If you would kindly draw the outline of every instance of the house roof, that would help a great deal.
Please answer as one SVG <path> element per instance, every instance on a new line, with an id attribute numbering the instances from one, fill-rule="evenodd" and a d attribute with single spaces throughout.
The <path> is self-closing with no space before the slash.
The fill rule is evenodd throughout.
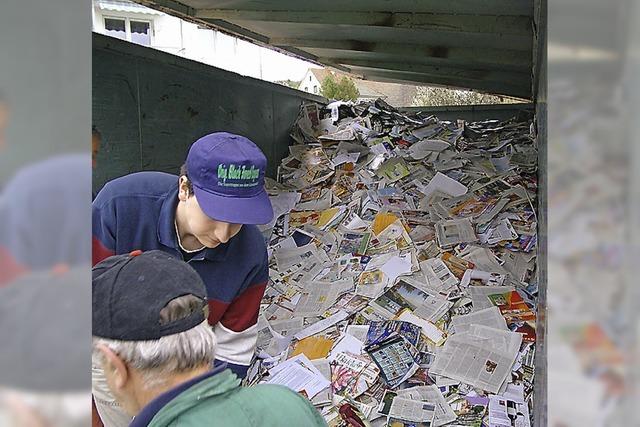
<path id="1" fill-rule="evenodd" d="M 366 86 L 373 93 L 380 93 L 383 95 L 377 96 L 383 98 L 386 102 L 395 107 L 404 107 L 411 106 L 414 98 L 417 92 L 417 86 L 404 84 L 372 81 L 360 80 L 362 86 Z"/>
<path id="2" fill-rule="evenodd" d="M 326 69 L 322 68 L 312 68 L 308 70 L 315 76 L 315 77 L 321 84 L 327 76 L 331 73 L 331 70 Z M 334 72 L 334 74 L 338 74 L 336 73 Z"/>
<path id="3" fill-rule="evenodd" d="M 360 98 L 381 98 L 386 99 L 389 95 L 377 90 L 367 83 L 372 83 L 363 80 L 355 79 L 354 82 L 358 90 Z"/>
<path id="4" fill-rule="evenodd" d="M 153 15 L 160 15 L 163 13 L 148 7 L 146 7 L 131 1 L 123 0 L 99 0 L 97 3 L 99 8 L 102 10 L 111 11 L 146 14 Z"/>

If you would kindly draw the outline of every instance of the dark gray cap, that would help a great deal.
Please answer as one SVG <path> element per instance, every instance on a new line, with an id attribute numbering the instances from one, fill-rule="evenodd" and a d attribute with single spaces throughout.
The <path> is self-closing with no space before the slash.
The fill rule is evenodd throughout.
<path id="1" fill-rule="evenodd" d="M 96 265 L 93 269 L 93 291 L 92 300 L 93 336 L 126 341 L 156 340 L 162 337 L 186 331 L 205 321 L 206 289 L 198 273 L 186 263 L 162 251 L 154 250 L 146 252 L 135 251 L 130 254 L 109 257 Z M 196 310 L 187 317 L 164 324 L 160 323 L 160 311 L 171 301 L 184 295 L 194 295 L 202 300 L 202 309 Z"/>

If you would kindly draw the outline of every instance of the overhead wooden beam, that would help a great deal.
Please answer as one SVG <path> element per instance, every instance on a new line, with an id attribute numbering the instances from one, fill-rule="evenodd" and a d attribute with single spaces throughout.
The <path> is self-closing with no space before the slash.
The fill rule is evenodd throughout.
<path id="1" fill-rule="evenodd" d="M 191 17 L 195 16 L 196 11 L 197 10 L 189 6 L 180 2 L 173 0 L 135 0 L 133 1 L 140 4 L 163 12 L 169 14 L 180 17 L 191 16 Z"/>
<path id="2" fill-rule="evenodd" d="M 450 47 L 430 45 L 400 43 L 390 42 L 372 42 L 360 40 L 320 40 L 296 38 L 269 38 L 270 45 L 286 48 L 295 47 L 301 49 L 309 48 L 326 49 L 341 51 L 380 53 L 395 55 L 399 58 L 406 57 L 409 62 L 429 64 L 449 63 L 468 64 L 480 66 L 490 69 L 506 69 L 525 72 L 530 70 L 532 57 L 531 52 L 515 50 L 491 49 L 483 49 L 480 56 L 478 49 L 461 47 Z"/>
<path id="3" fill-rule="evenodd" d="M 215 29 L 220 29 L 223 31 L 228 31 L 245 39 L 253 40 L 255 42 L 259 44 L 269 44 L 269 37 L 265 36 L 262 34 L 252 31 L 251 30 L 228 21 L 221 20 L 215 19 L 203 19 L 206 23 L 210 24 L 209 26 Z"/>
<path id="4" fill-rule="evenodd" d="M 287 1 L 250 1 L 252 10 L 306 11 L 320 11 L 331 10 L 336 12 L 353 11 L 424 13 L 483 15 L 533 16 L 533 5 L 532 0 L 493 0 L 489 1 L 467 0 L 452 0 L 445 2 L 441 0 L 401 0 L 385 1 L 357 0 L 341 1 L 330 0 L 318 2 L 306 2 L 302 1 L 295 3 Z M 230 1 L 210 1 L 209 4 L 214 8 L 234 9 Z M 157 0 L 140 0 L 153 2 Z M 223 7 L 215 7 L 220 5 L 224 3 Z"/>
<path id="5" fill-rule="evenodd" d="M 280 37 L 275 33 L 271 37 L 277 40 L 294 40 L 312 43 L 318 40 L 345 40 L 351 42 L 378 43 L 391 43 L 424 46 L 455 47 L 473 49 L 498 49 L 530 52 L 532 48 L 532 36 L 505 35 L 497 33 L 457 33 L 434 31 L 413 31 L 415 30 L 363 27 L 344 28 L 333 26 L 321 26 L 313 32 L 301 28 L 301 34 L 294 38 Z M 251 26 L 252 22 L 244 22 L 246 26 Z M 322 35 L 318 35 L 319 30 Z"/>
<path id="6" fill-rule="evenodd" d="M 530 86 L 530 81 L 520 82 L 505 82 L 487 81 L 453 76 L 433 75 L 429 75 L 421 73 L 411 73 L 394 71 L 378 70 L 367 70 L 361 69 L 363 78 L 376 81 L 383 81 L 401 83 L 428 84 L 441 85 L 451 87 L 471 89 L 518 97 L 526 99 L 531 99 Z"/>
<path id="7" fill-rule="evenodd" d="M 323 58 L 321 57 L 317 60 L 322 63 L 338 63 L 342 65 L 347 66 L 354 70 L 364 69 L 371 70 L 383 70 L 432 75 L 438 75 L 467 78 L 471 79 L 501 81 L 530 81 L 530 73 L 489 70 L 473 67 L 436 66 L 398 62 L 393 62 L 357 59 L 345 59 Z"/>
<path id="8" fill-rule="evenodd" d="M 363 75 L 363 77 L 376 75 L 383 76 L 393 76 L 404 79 L 410 79 L 415 78 L 419 81 L 428 81 L 429 78 L 440 78 L 465 83 L 483 82 L 487 83 L 502 84 L 506 86 L 525 88 L 529 90 L 528 86 L 530 83 L 530 77 L 525 79 L 517 78 L 512 78 L 505 80 L 496 80 L 490 77 L 479 77 L 466 74 L 463 72 L 453 75 L 436 72 L 427 73 L 427 72 L 400 71 L 396 70 L 390 70 L 368 67 L 364 67 L 352 66 L 353 70 Z"/>
<path id="9" fill-rule="evenodd" d="M 447 84 L 464 87 L 476 87 L 479 85 L 492 87 L 496 88 L 502 86 L 505 90 L 512 91 L 516 90 L 520 93 L 530 93 L 530 79 L 522 79 L 496 80 L 489 75 L 486 79 L 459 73 L 455 75 L 449 75 L 437 72 L 429 73 L 419 73 L 403 71 L 389 70 L 360 67 L 353 67 L 353 70 L 363 76 L 364 80 L 373 76 L 395 78 L 399 80 L 428 83 L 437 82 L 444 82 Z"/>
<path id="10" fill-rule="evenodd" d="M 196 11 L 196 18 L 217 19 L 231 21 L 258 21 L 292 23 L 306 23 L 330 25 L 356 25 L 389 27 L 438 31 L 476 33 L 495 33 L 528 36 L 532 35 L 532 23 L 531 18 L 522 16 L 507 16 L 501 15 L 487 16 L 425 13 L 351 11 L 335 11 L 331 10 L 321 11 L 243 10 L 217 9 L 200 9 Z"/>

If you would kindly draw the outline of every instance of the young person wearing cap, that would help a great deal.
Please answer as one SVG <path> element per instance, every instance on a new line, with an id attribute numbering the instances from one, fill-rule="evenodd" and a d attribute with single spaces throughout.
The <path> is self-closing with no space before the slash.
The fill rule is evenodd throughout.
<path id="1" fill-rule="evenodd" d="M 115 179 L 106 184 L 93 201 L 93 264 L 115 254 L 125 254 L 135 250 L 161 250 L 190 264 L 198 273 L 206 286 L 209 309 L 209 323 L 213 326 L 217 339 L 216 361 L 227 363 L 228 367 L 241 378 L 245 376 L 254 352 L 257 339 L 257 321 L 260 304 L 268 279 L 268 259 L 264 239 L 255 224 L 267 223 L 272 219 L 273 211 L 264 187 L 266 158 L 259 148 L 246 137 L 221 132 L 207 135 L 199 139 L 191 146 L 180 176 L 159 172 L 139 172 Z M 97 408 L 103 421 L 105 412 L 117 411 L 117 404 L 109 399 L 103 400 L 96 396 L 96 380 L 94 380 L 94 393 Z M 106 427 L 121 424 L 112 420 Z M 99 367 L 94 374 L 100 376 Z"/>
<path id="2" fill-rule="evenodd" d="M 249 427 L 279 427 L 290 424 L 313 427 L 327 424 L 307 399 L 282 386 L 264 385 L 242 388 L 238 377 L 223 365 L 211 370 L 211 364 L 216 350 L 215 335 L 206 322 L 206 290 L 200 277 L 189 265 L 161 251 L 149 251 L 136 256 L 126 255 L 113 256 L 96 265 L 93 270 L 93 320 L 94 352 L 103 366 L 108 386 L 129 415 L 134 416 L 131 427 L 145 426 L 156 427 L 186 425 Z"/>

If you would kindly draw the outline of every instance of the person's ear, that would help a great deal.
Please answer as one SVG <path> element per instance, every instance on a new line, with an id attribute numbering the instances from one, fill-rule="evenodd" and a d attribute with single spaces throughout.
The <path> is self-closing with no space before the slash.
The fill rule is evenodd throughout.
<path id="1" fill-rule="evenodd" d="M 104 371 L 110 375 L 113 380 L 113 385 L 119 389 L 124 388 L 124 387 L 129 379 L 129 372 L 127 366 L 119 356 L 104 344 L 99 344 L 98 348 L 104 357 L 103 366 Z"/>
<path id="2" fill-rule="evenodd" d="M 188 178 L 184 175 L 180 177 L 179 182 L 179 191 L 178 196 L 180 201 L 186 201 L 189 196 L 188 179 Z"/>

